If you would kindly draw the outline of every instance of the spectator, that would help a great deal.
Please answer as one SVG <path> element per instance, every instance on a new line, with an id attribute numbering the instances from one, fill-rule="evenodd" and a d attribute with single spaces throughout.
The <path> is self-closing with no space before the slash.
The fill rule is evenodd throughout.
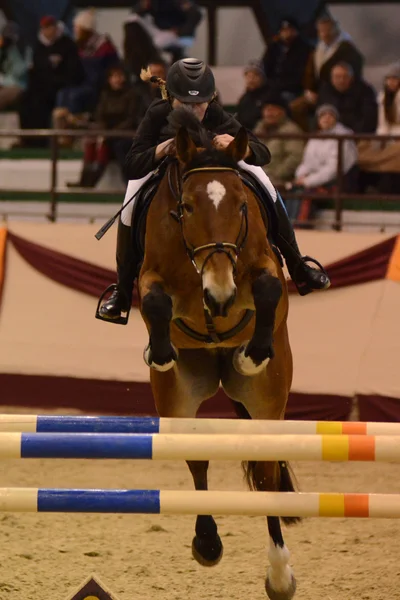
<path id="1" fill-rule="evenodd" d="M 151 30 L 148 27 L 144 18 L 150 9 L 150 0 L 142 0 L 136 4 L 124 24 L 124 40 L 123 44 L 124 52 L 124 62 L 130 74 L 140 81 L 140 75 L 141 69 L 152 63 L 157 63 L 162 62 L 161 52 L 157 47 L 153 39 Z"/>
<path id="2" fill-rule="evenodd" d="M 278 40 L 269 45 L 263 59 L 264 69 L 268 86 L 270 89 L 283 95 L 285 99 L 289 102 L 302 95 L 304 89 L 303 82 L 306 67 L 312 51 L 311 45 L 300 37 L 298 23 L 294 19 L 286 18 L 281 21 Z"/>
<path id="3" fill-rule="evenodd" d="M 379 135 L 388 135 L 386 134 L 400 135 L 400 62 L 390 66 L 385 75 L 384 86 L 378 96 L 378 125 L 376 133 Z"/>
<path id="4" fill-rule="evenodd" d="M 153 83 L 140 79 L 138 83 L 135 85 L 135 89 L 138 100 L 138 104 L 137 111 L 139 120 L 143 117 L 151 103 L 156 99 L 161 99 L 162 97 L 160 87 L 157 83 Z M 167 69 L 166 65 L 162 60 L 148 65 L 151 75 L 159 78 L 165 81 L 167 74 Z"/>
<path id="5" fill-rule="evenodd" d="M 399 193 L 400 189 L 400 140 L 389 140 L 387 141 L 364 141 L 359 143 L 359 164 L 362 171 L 362 188 L 366 187 L 369 183 L 375 185 L 381 194 Z M 384 85 L 378 96 L 378 126 L 376 131 L 377 135 L 400 135 L 400 62 L 390 66 L 385 74 Z"/>
<path id="6" fill-rule="evenodd" d="M 83 72 L 76 46 L 69 36 L 65 32 L 64 25 L 51 16 L 46 16 L 41 19 L 37 44 L 33 52 L 32 65 L 29 71 L 27 90 L 22 98 L 20 110 L 20 121 L 22 129 L 42 128 L 48 128 L 50 124 L 52 111 L 55 105 L 57 93 L 66 86 L 73 85 L 80 82 L 83 77 Z M 47 138 L 24 138 L 18 145 L 34 145 L 38 146 L 47 145 Z"/>
<path id="7" fill-rule="evenodd" d="M 355 79 L 353 72 L 352 67 L 346 63 L 339 63 L 332 68 L 330 82 L 323 83 L 320 90 L 317 103 L 318 105 L 331 104 L 336 107 L 340 116 L 340 120 L 342 124 L 351 129 L 356 133 L 371 133 L 375 132 L 377 125 L 377 109 L 376 94 L 372 87 L 363 80 Z"/>
<path id="8" fill-rule="evenodd" d="M 57 107 L 65 110 L 73 116 L 92 112 L 96 106 L 109 69 L 121 63 L 118 53 L 111 39 L 106 35 L 101 34 L 96 31 L 96 23 L 95 12 L 92 8 L 78 13 L 74 20 L 74 33 L 85 75 L 84 80 L 80 85 L 68 87 L 60 92 L 57 99 Z"/>
<path id="9" fill-rule="evenodd" d="M 262 109 L 262 118 L 256 126 L 254 133 L 269 149 L 272 157 L 271 161 L 265 170 L 275 186 L 280 187 L 293 180 L 297 168 L 301 161 L 303 153 L 304 145 L 302 139 L 277 139 L 270 136 L 277 134 L 300 134 L 301 130 L 289 117 L 287 104 L 281 96 L 272 94 L 265 99 Z"/>
<path id="10" fill-rule="evenodd" d="M 308 141 L 306 145 L 302 162 L 297 168 L 293 188 L 312 191 L 330 190 L 336 183 L 338 159 L 338 145 L 335 139 L 320 139 L 316 138 Z M 339 122 L 339 114 L 335 106 L 326 104 L 320 106 L 317 110 L 318 127 L 321 133 L 337 136 L 353 133 L 349 129 Z M 343 161 L 344 189 L 351 192 L 354 188 L 357 176 L 357 149 L 353 141 L 344 142 Z M 300 211 L 301 200 L 286 200 L 286 204 L 290 218 L 297 219 Z M 310 211 L 312 202 L 306 199 L 305 204 Z"/>
<path id="11" fill-rule="evenodd" d="M 137 95 L 128 80 L 124 71 L 121 67 L 115 67 L 110 69 L 106 85 L 102 93 L 95 114 L 95 122 L 91 124 L 93 129 L 98 129 L 118 131 L 127 131 L 136 129 L 139 123 L 137 109 Z M 69 183 L 68 187 L 94 187 L 102 177 L 108 164 L 112 158 L 116 159 L 121 168 L 123 176 L 127 184 L 123 169 L 126 155 L 132 143 L 132 138 L 102 138 L 86 140 L 84 151 L 84 163 L 79 183 Z"/>
<path id="12" fill-rule="evenodd" d="M 329 15 L 325 14 L 317 20 L 317 24 L 318 42 L 315 50 L 309 62 L 305 79 L 305 85 L 307 92 L 307 96 L 310 102 L 315 104 L 316 100 L 315 94 L 318 92 L 322 82 L 329 83 L 331 79 L 331 71 L 334 66 L 339 63 L 346 63 L 350 66 L 356 80 L 361 79 L 364 59 L 362 55 L 353 43 L 351 36 L 347 33 L 341 30 L 339 23 Z"/>
<path id="13" fill-rule="evenodd" d="M 261 108 L 268 92 L 268 88 L 266 84 L 265 74 L 262 65 L 257 61 L 252 61 L 245 69 L 244 73 L 246 90 L 239 100 L 237 118 L 240 123 L 245 127 L 252 130 L 261 118 Z"/>
<path id="14" fill-rule="evenodd" d="M 9 22 L 2 27 L 0 35 L 0 111 L 15 106 L 22 94 L 26 86 L 27 80 L 27 65 L 18 48 L 17 44 L 19 33 L 17 24 Z"/>

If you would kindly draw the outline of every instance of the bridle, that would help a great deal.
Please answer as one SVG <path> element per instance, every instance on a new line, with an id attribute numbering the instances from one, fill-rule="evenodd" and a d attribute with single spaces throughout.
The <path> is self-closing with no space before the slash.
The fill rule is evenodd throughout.
<path id="1" fill-rule="evenodd" d="M 230 242 L 213 242 L 195 247 L 188 245 L 184 232 L 183 223 L 184 216 L 183 185 L 192 174 L 202 172 L 214 172 L 218 171 L 225 172 L 233 172 L 239 177 L 239 173 L 235 168 L 225 167 L 210 166 L 210 167 L 195 168 L 185 172 L 181 179 L 177 176 L 177 185 L 178 193 L 174 193 L 177 203 L 177 211 L 171 214 L 179 223 L 181 227 L 182 236 L 186 252 L 198 274 L 202 277 L 206 265 L 213 255 L 217 253 L 224 253 L 229 259 L 233 268 L 233 275 L 235 278 L 237 259 L 247 240 L 248 234 L 248 207 L 247 202 L 244 202 L 241 208 L 242 217 L 238 234 L 234 243 Z M 200 270 L 196 262 L 196 255 L 206 250 L 210 250 L 203 262 L 202 268 Z M 169 181 L 171 190 L 174 191 L 171 179 L 171 170 L 169 173 Z"/>
<path id="2" fill-rule="evenodd" d="M 178 164 L 172 163 L 168 170 L 168 179 L 169 187 L 177 203 L 177 210 L 169 213 L 180 225 L 182 237 L 186 252 L 198 274 L 202 277 L 206 265 L 213 255 L 217 253 L 224 253 L 229 259 L 233 268 L 233 275 L 235 279 L 237 267 L 237 258 L 244 247 L 248 237 L 248 205 L 245 201 L 241 208 L 242 217 L 238 234 L 234 243 L 230 242 L 212 242 L 196 247 L 190 246 L 187 242 L 184 230 L 184 214 L 183 185 L 192 174 L 202 172 L 214 172 L 218 171 L 233 172 L 240 178 L 240 174 L 235 168 L 211 166 L 191 169 L 180 176 Z M 179 329 L 192 338 L 205 343 L 220 343 L 233 337 L 247 326 L 254 314 L 253 310 L 247 309 L 239 323 L 228 331 L 221 333 L 217 332 L 209 308 L 204 304 L 204 317 L 208 336 L 191 329 L 180 317 L 174 320 Z M 206 250 L 210 250 L 204 261 L 201 270 L 196 264 L 196 255 Z M 176 177 L 173 183 L 173 173 Z"/>

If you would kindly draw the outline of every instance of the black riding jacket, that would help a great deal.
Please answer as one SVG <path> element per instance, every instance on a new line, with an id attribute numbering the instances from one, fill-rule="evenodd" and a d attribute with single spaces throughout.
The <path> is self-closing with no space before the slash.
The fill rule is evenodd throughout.
<path id="1" fill-rule="evenodd" d="M 129 179 L 139 179 L 144 177 L 157 167 L 158 162 L 155 158 L 155 152 L 157 145 L 175 136 L 168 122 L 168 116 L 172 109 L 170 103 L 166 100 L 155 100 L 148 109 L 139 127 L 130 150 L 126 159 L 126 173 Z M 217 102 L 211 102 L 202 123 L 210 133 L 217 134 L 229 134 L 235 137 L 242 125 L 231 115 L 226 112 Z M 249 165 L 264 166 L 270 162 L 271 156 L 268 148 L 249 131 L 249 143 L 252 153 L 246 160 Z"/>

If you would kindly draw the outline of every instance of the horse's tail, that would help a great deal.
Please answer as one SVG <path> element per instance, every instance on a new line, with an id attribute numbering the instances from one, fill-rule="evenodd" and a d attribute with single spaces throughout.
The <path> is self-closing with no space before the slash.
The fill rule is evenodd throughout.
<path id="1" fill-rule="evenodd" d="M 242 466 L 245 478 L 250 490 L 257 491 L 265 491 L 262 485 L 262 476 L 260 477 L 260 461 L 243 461 Z M 279 485 L 278 492 L 295 492 L 296 490 L 297 483 L 292 469 L 288 462 L 284 461 L 278 461 L 279 469 Z M 251 417 L 246 409 L 241 403 L 233 402 L 234 409 L 238 417 L 244 419 L 251 419 Z M 301 521 L 301 517 L 282 517 L 282 521 L 287 525 L 295 524 Z"/>

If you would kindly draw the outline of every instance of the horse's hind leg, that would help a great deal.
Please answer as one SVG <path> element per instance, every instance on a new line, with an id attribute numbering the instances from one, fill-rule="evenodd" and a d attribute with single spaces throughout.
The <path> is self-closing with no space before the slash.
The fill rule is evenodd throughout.
<path id="1" fill-rule="evenodd" d="M 220 380 L 217 356 L 216 352 L 201 349 L 197 350 L 184 350 L 180 349 L 178 360 L 173 369 L 167 372 L 158 372 L 151 369 L 151 381 L 158 414 L 167 417 L 184 417 L 191 418 L 195 417 L 198 409 L 203 401 L 211 397 L 217 392 Z M 223 552 L 223 546 L 213 517 L 209 515 L 199 515 L 196 520 L 195 535 L 192 544 L 192 554 L 196 561 L 204 566 L 214 566 L 221 560 Z M 192 475 L 196 490 L 208 490 L 207 476 L 209 461 L 186 461 Z"/>

